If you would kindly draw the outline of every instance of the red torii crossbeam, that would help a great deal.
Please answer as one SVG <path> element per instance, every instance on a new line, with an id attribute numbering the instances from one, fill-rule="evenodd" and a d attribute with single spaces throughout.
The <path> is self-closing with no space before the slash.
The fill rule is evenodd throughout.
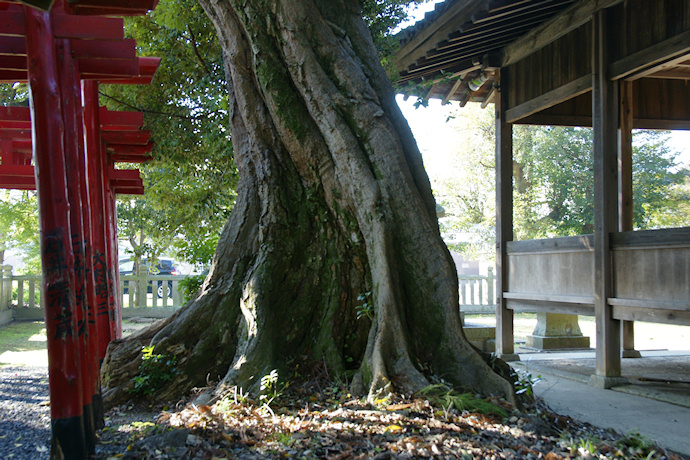
<path id="1" fill-rule="evenodd" d="M 103 0 L 78 0 L 68 3 L 57 1 L 49 14 L 14 2 L 0 2 L 0 82 L 29 81 L 31 108 L 15 107 L 0 109 L 0 186 L 24 189 L 37 188 L 39 202 L 46 324 L 48 340 L 52 438 L 52 457 L 83 460 L 95 451 L 95 428 L 102 426 L 103 418 L 100 390 L 100 363 L 110 340 L 121 337 L 121 309 L 116 291 L 118 283 L 115 205 L 115 193 L 144 193 L 138 170 L 121 170 L 114 167 L 115 161 L 144 162 L 152 147 L 150 132 L 141 131 L 142 115 L 128 112 L 119 114 L 98 107 L 98 83 L 151 83 L 159 58 L 138 58 L 135 54 L 135 42 L 124 38 L 123 19 L 103 16 L 143 14 L 155 6 L 157 0 L 112 0 L 105 6 Z M 49 8 L 52 1 L 28 0 L 24 2 Z"/>

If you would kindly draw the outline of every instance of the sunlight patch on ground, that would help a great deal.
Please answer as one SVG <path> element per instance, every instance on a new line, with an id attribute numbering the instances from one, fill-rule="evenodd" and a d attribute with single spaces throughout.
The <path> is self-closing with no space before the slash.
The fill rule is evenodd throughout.
<path id="1" fill-rule="evenodd" d="M 24 365 L 34 367 L 48 367 L 48 361 L 47 352 L 44 350 L 34 350 L 32 351 L 23 351 L 19 352 L 9 351 L 0 354 L 0 365 L 4 365 L 8 364 L 15 365 Z"/>

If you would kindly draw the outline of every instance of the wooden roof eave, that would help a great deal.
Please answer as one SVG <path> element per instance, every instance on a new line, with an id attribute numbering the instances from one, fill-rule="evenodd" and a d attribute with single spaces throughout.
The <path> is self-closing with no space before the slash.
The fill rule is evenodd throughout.
<path id="1" fill-rule="evenodd" d="M 418 33 L 397 52 L 393 61 L 394 65 L 399 71 L 404 70 L 422 57 L 419 53 L 419 49 L 429 49 L 434 48 L 437 43 L 447 40 L 449 35 L 457 30 L 471 19 L 472 15 L 476 14 L 486 8 L 488 4 L 488 0 L 468 0 L 461 2 L 457 2 L 449 7 L 442 15 Z"/>

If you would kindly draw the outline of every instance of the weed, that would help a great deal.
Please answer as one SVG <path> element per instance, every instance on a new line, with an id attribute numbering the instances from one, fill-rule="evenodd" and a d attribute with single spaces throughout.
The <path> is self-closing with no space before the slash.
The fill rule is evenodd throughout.
<path id="1" fill-rule="evenodd" d="M 154 346 L 142 347 L 142 361 L 139 367 L 139 374 L 132 379 L 134 386 L 129 391 L 134 395 L 150 397 L 167 382 L 172 381 L 173 377 L 178 374 L 177 365 L 177 357 L 164 354 L 154 354 Z"/>
<path id="2" fill-rule="evenodd" d="M 419 392 L 427 397 L 432 403 L 443 408 L 443 413 L 446 415 L 451 408 L 461 411 L 475 412 L 485 414 L 494 414 L 503 417 L 507 416 L 506 411 L 502 408 L 483 399 L 477 398 L 471 393 L 461 393 L 444 384 L 435 384 L 427 387 Z"/>
<path id="3" fill-rule="evenodd" d="M 358 295 L 357 300 L 363 303 L 359 304 L 355 308 L 357 312 L 357 320 L 365 317 L 372 321 L 373 321 L 374 317 L 374 305 L 368 301 L 369 297 L 371 296 L 371 292 L 367 292 Z"/>
<path id="4" fill-rule="evenodd" d="M 627 455 L 634 455 L 640 458 L 652 458 L 655 453 L 654 448 L 654 443 L 646 438 L 638 432 L 630 432 L 616 442 L 616 446 L 620 449 Z"/>
<path id="5" fill-rule="evenodd" d="M 531 398 L 534 396 L 533 389 L 534 385 L 541 381 L 541 375 L 538 375 L 534 378 L 531 373 L 527 373 L 523 375 L 517 374 L 515 384 L 516 395 L 521 395 L 523 394 Z"/>
<path id="6" fill-rule="evenodd" d="M 587 454 L 594 455 L 598 454 L 598 447 L 601 442 L 599 439 L 594 436 L 589 436 L 581 438 L 575 438 L 564 432 L 561 436 L 571 453 L 579 457 L 584 456 Z"/>
<path id="7" fill-rule="evenodd" d="M 279 388 L 278 373 L 276 369 L 274 369 L 268 374 L 262 377 L 260 386 L 261 394 L 259 398 L 263 406 L 270 408 L 270 404 L 275 400 L 281 396 L 283 391 L 287 388 L 288 384 L 285 384 Z"/>

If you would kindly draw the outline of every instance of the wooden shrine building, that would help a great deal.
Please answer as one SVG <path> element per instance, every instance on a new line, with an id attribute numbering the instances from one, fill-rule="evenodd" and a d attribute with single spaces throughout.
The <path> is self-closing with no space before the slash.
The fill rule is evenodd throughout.
<path id="1" fill-rule="evenodd" d="M 514 359 L 513 336 L 513 311 L 523 311 L 588 315 L 596 317 L 596 370 L 589 383 L 605 389 L 621 383 L 621 353 L 633 353 L 633 320 L 690 325 L 690 228 L 632 231 L 632 129 L 690 129 L 690 0 L 451 0 L 441 3 L 422 21 L 407 31 L 403 46 L 395 56 L 401 84 L 408 94 L 447 101 L 494 103 L 496 112 L 497 268 L 497 315 L 496 352 L 505 359 Z M 593 127 L 594 234 L 530 241 L 513 241 L 512 125 L 529 124 Z"/>

